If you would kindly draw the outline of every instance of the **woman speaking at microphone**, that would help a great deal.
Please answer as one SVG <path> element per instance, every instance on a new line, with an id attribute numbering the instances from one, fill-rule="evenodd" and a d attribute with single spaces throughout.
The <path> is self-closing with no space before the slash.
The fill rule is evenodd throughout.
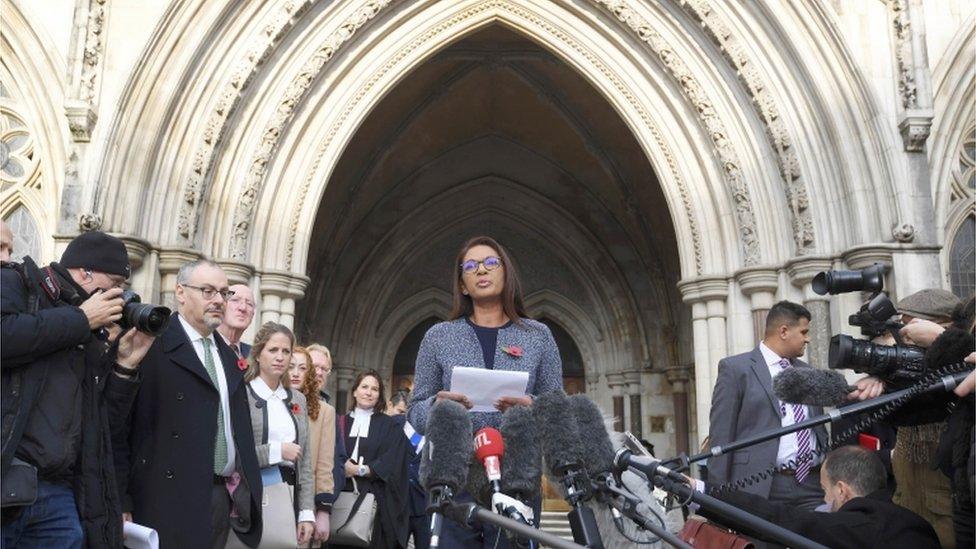
<path id="1" fill-rule="evenodd" d="M 436 401 L 450 399 L 471 409 L 472 403 L 466 395 L 452 391 L 450 386 L 453 367 L 469 367 L 496 370 L 527 372 L 529 376 L 526 395 L 500 395 L 495 404 L 496 412 L 471 412 L 473 430 L 500 426 L 502 412 L 514 405 L 531 406 L 533 396 L 562 389 L 562 367 L 558 349 L 548 326 L 526 317 L 516 266 L 511 257 L 499 243 L 487 236 L 479 236 L 466 241 L 457 254 L 452 270 L 453 304 L 450 320 L 436 324 L 427 331 L 419 348 L 415 371 L 413 396 L 408 413 L 409 422 L 421 431 L 425 428 L 429 411 Z M 446 521 L 440 544 L 445 547 L 494 547 L 508 547 L 507 539 L 491 527 L 485 527 L 483 532 L 472 532 Z M 470 501 L 470 494 L 462 493 L 456 501 Z"/>

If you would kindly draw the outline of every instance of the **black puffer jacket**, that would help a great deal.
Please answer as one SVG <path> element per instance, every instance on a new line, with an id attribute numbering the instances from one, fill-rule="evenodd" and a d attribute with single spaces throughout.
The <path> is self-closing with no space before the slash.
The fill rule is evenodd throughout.
<path id="1" fill-rule="evenodd" d="M 0 272 L 0 331 L 2 335 L 0 379 L 0 406 L 2 410 L 2 458 L 0 476 L 6 476 L 14 455 L 30 463 L 30 457 L 50 448 L 56 457 L 43 463 L 34 463 L 42 477 L 49 475 L 71 483 L 88 547 L 122 548 L 121 511 L 113 467 L 111 437 L 113 429 L 122 434 L 125 425 L 110 420 L 127 416 L 138 387 L 138 380 L 125 380 L 111 372 L 115 354 L 91 335 L 87 319 L 81 310 L 49 295 L 41 286 L 43 278 L 37 268 L 28 269 L 29 275 L 18 265 L 5 264 Z M 52 438 L 47 430 L 38 430 L 26 441 L 23 434 L 43 401 L 59 397 L 60 386 L 52 389 L 52 373 L 79 372 L 80 388 L 81 423 L 77 435 L 77 446 Z"/>

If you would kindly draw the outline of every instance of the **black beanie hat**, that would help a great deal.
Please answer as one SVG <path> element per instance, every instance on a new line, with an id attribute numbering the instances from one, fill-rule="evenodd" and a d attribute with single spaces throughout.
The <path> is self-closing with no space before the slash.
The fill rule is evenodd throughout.
<path id="1" fill-rule="evenodd" d="M 122 241 L 117 238 L 99 231 L 93 231 L 80 234 L 69 243 L 62 256 L 60 263 L 64 268 L 83 268 L 98 272 L 123 276 L 128 279 L 131 271 L 126 247 Z"/>

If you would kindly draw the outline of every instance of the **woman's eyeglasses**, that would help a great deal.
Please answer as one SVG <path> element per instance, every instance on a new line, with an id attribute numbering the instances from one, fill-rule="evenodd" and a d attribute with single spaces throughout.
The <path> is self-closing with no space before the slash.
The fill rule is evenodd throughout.
<path id="1" fill-rule="evenodd" d="M 495 256 L 489 256 L 480 261 L 471 259 L 464 262 L 460 265 L 460 268 L 463 273 L 470 274 L 475 273 L 478 269 L 480 264 L 487 271 L 493 271 L 502 265 L 501 259 Z"/>

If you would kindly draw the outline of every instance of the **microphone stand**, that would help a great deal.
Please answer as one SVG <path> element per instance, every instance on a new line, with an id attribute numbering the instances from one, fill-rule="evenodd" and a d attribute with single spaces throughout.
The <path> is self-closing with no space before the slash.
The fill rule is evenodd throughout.
<path id="1" fill-rule="evenodd" d="M 571 465 L 561 469 L 561 479 L 566 491 L 566 501 L 572 505 L 573 509 L 568 515 L 572 533 L 575 541 L 590 549 L 603 549 L 602 539 L 599 532 L 593 510 L 583 505 L 583 501 L 590 499 L 590 480 L 583 469 Z"/>
<path id="2" fill-rule="evenodd" d="M 689 464 L 715 457 L 802 430 L 823 424 L 835 422 L 842 418 L 878 409 L 911 394 L 918 396 L 930 393 L 951 392 L 973 370 L 968 370 L 944 376 L 939 380 L 930 384 L 920 391 L 914 386 L 872 399 L 834 410 L 820 416 L 814 417 L 792 425 L 775 429 L 723 445 L 712 446 L 709 451 L 690 456 L 681 456 L 662 462 L 662 465 L 676 467 L 678 471 L 685 470 Z"/>
<path id="3" fill-rule="evenodd" d="M 468 528 L 473 527 L 474 523 L 490 524 L 502 529 L 512 532 L 523 538 L 531 539 L 541 544 L 554 549 L 586 549 L 585 547 L 557 536 L 509 518 L 500 515 L 482 507 L 473 502 L 459 503 L 454 502 L 452 498 L 441 498 L 431 501 L 426 510 L 435 516 L 442 515 Z"/>
<path id="4" fill-rule="evenodd" d="M 662 540 L 680 549 L 692 549 L 691 545 L 685 542 L 662 526 L 655 523 L 637 511 L 637 507 L 641 500 L 627 492 L 610 483 L 608 479 L 603 479 L 596 484 L 596 490 L 600 499 L 616 511 L 615 515 L 622 514 L 644 529 L 649 531 Z M 614 520 L 618 520 L 618 516 L 614 516 Z"/>
<path id="5" fill-rule="evenodd" d="M 651 471 L 640 471 L 653 473 L 650 476 L 654 485 L 680 497 L 684 500 L 693 502 L 725 522 L 735 525 L 744 525 L 745 529 L 756 533 L 763 539 L 775 542 L 792 548 L 805 549 L 828 549 L 828 548 L 791 531 L 706 494 L 699 492 L 686 484 L 686 479 L 678 473 L 660 465 L 655 465 Z"/>

